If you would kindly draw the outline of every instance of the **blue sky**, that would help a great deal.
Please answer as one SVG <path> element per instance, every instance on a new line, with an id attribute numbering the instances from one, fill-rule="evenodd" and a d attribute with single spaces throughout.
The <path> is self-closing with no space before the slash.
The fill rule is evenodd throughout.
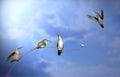
<path id="1" fill-rule="evenodd" d="M 91 1 L 85 0 L 1 0 L 0 3 L 0 11 L 1 9 L 0 16 L 0 43 L 1 41 L 0 48 L 0 76 L 5 76 L 8 71 L 12 65 L 10 62 L 6 63 L 5 60 L 10 53 L 13 52 L 16 47 L 24 46 L 25 47 L 21 49 L 20 56 L 24 54 L 26 52 L 35 47 L 39 41 L 43 40 L 44 38 L 48 39 L 52 41 L 47 44 L 47 46 L 56 46 L 57 38 L 57 37 L 56 33 L 62 35 L 65 46 L 65 47 L 61 56 L 57 56 L 57 49 L 55 48 L 49 48 L 36 50 L 32 52 L 25 57 L 17 64 L 13 70 L 10 75 L 13 76 L 25 76 L 52 77 L 120 77 L 120 72 L 119 74 L 120 68 L 120 32 L 120 25 L 119 27 L 120 21 L 120 4 L 119 6 L 120 1 L 118 0 L 89 0 Z M 104 12 L 104 24 L 105 28 L 103 29 L 95 22 L 91 20 L 87 17 L 88 13 L 90 15 L 95 15 L 94 11 L 100 11 L 102 8 Z M 80 45 L 83 41 L 85 43 L 85 47 L 81 49 Z M 74 50 L 74 48 L 80 48 L 80 50 Z"/>

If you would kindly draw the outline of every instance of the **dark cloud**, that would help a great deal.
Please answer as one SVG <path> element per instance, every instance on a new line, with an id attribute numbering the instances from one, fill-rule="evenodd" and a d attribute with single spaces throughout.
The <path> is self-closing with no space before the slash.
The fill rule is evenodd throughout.
<path id="1" fill-rule="evenodd" d="M 43 62 L 42 62 L 34 65 L 37 65 L 35 66 L 30 62 L 28 62 L 24 63 L 26 62 L 22 63 L 21 62 L 17 64 L 14 68 L 10 74 L 10 76 L 16 77 L 17 76 L 33 76 L 31 77 L 36 76 L 48 77 L 52 77 L 52 76 L 48 71 L 47 73 L 44 69 L 49 66 L 50 66 L 49 63 Z M 4 65 L 0 65 L 0 76 L 5 76 L 10 68 L 11 68 L 12 64 L 8 63 L 7 65 L 7 63 Z"/>

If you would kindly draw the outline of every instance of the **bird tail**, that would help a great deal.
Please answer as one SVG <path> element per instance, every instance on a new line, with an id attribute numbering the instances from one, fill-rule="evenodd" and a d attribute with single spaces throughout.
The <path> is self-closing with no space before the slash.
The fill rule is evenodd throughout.
<path id="1" fill-rule="evenodd" d="M 104 25 L 102 24 L 99 25 L 103 28 L 104 28 Z"/>
<path id="2" fill-rule="evenodd" d="M 60 56 L 62 52 L 62 50 L 58 50 L 58 55 Z"/>
<path id="3" fill-rule="evenodd" d="M 7 58 L 6 61 L 7 62 L 10 60 Z"/>
<path id="4" fill-rule="evenodd" d="M 11 57 L 9 56 L 6 60 L 7 63 Z"/>
<path id="5" fill-rule="evenodd" d="M 11 60 L 11 64 L 13 62 L 18 62 L 18 60 Z"/>

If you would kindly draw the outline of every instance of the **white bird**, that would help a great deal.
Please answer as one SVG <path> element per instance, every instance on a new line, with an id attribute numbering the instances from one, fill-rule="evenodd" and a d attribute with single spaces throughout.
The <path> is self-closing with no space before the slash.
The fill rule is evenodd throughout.
<path id="1" fill-rule="evenodd" d="M 38 49 L 41 48 L 45 48 L 48 42 L 48 40 L 47 39 L 43 39 L 45 40 L 40 41 L 37 46 L 36 48 Z"/>
<path id="2" fill-rule="evenodd" d="M 82 42 L 80 46 L 83 47 L 86 45 L 83 43 Z"/>
<path id="3" fill-rule="evenodd" d="M 98 24 L 102 27 L 100 28 L 104 28 L 103 21 L 104 15 L 103 14 L 103 10 L 101 10 L 101 13 L 95 12 L 97 17 L 89 15 L 88 16 L 89 18 L 97 22 L 98 22 Z"/>
<path id="4" fill-rule="evenodd" d="M 64 48 L 64 44 L 62 38 L 62 36 L 58 35 L 58 40 L 57 44 L 58 54 L 60 56 L 62 52 L 62 51 Z"/>
<path id="5" fill-rule="evenodd" d="M 18 48 L 16 48 L 14 52 L 10 54 L 6 60 L 7 61 L 5 62 L 10 61 L 8 60 L 12 58 L 11 62 L 18 61 L 19 59 L 19 49 L 24 48 L 22 47 Z"/>

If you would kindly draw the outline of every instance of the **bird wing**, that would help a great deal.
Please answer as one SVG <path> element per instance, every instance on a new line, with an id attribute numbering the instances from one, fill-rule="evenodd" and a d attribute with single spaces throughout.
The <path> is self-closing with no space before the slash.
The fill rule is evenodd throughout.
<path id="1" fill-rule="evenodd" d="M 58 54 L 60 57 L 61 54 L 64 47 L 64 43 L 62 49 L 62 50 L 58 50 Z M 58 47 L 58 44 L 57 45 Z"/>
<path id="2" fill-rule="evenodd" d="M 88 18 L 92 19 L 92 20 L 97 22 L 98 20 L 96 17 L 88 15 Z"/>
<path id="3" fill-rule="evenodd" d="M 104 17 L 103 10 L 101 10 L 101 17 L 103 20 Z"/>
<path id="4" fill-rule="evenodd" d="M 42 41 L 40 41 L 37 46 L 37 48 L 41 48 L 42 43 L 43 45 Z"/>
<path id="5" fill-rule="evenodd" d="M 93 12 L 95 12 L 97 17 L 101 17 L 100 13 L 95 11 Z"/>
<path id="6" fill-rule="evenodd" d="M 10 60 L 9 59 L 15 54 L 14 52 L 10 54 L 6 60 L 6 62 Z"/>
<path id="7" fill-rule="evenodd" d="M 62 51 L 64 48 L 64 43 L 63 46 Z"/>
<path id="8" fill-rule="evenodd" d="M 58 48 L 58 41 L 57 43 L 57 50 Z"/>

